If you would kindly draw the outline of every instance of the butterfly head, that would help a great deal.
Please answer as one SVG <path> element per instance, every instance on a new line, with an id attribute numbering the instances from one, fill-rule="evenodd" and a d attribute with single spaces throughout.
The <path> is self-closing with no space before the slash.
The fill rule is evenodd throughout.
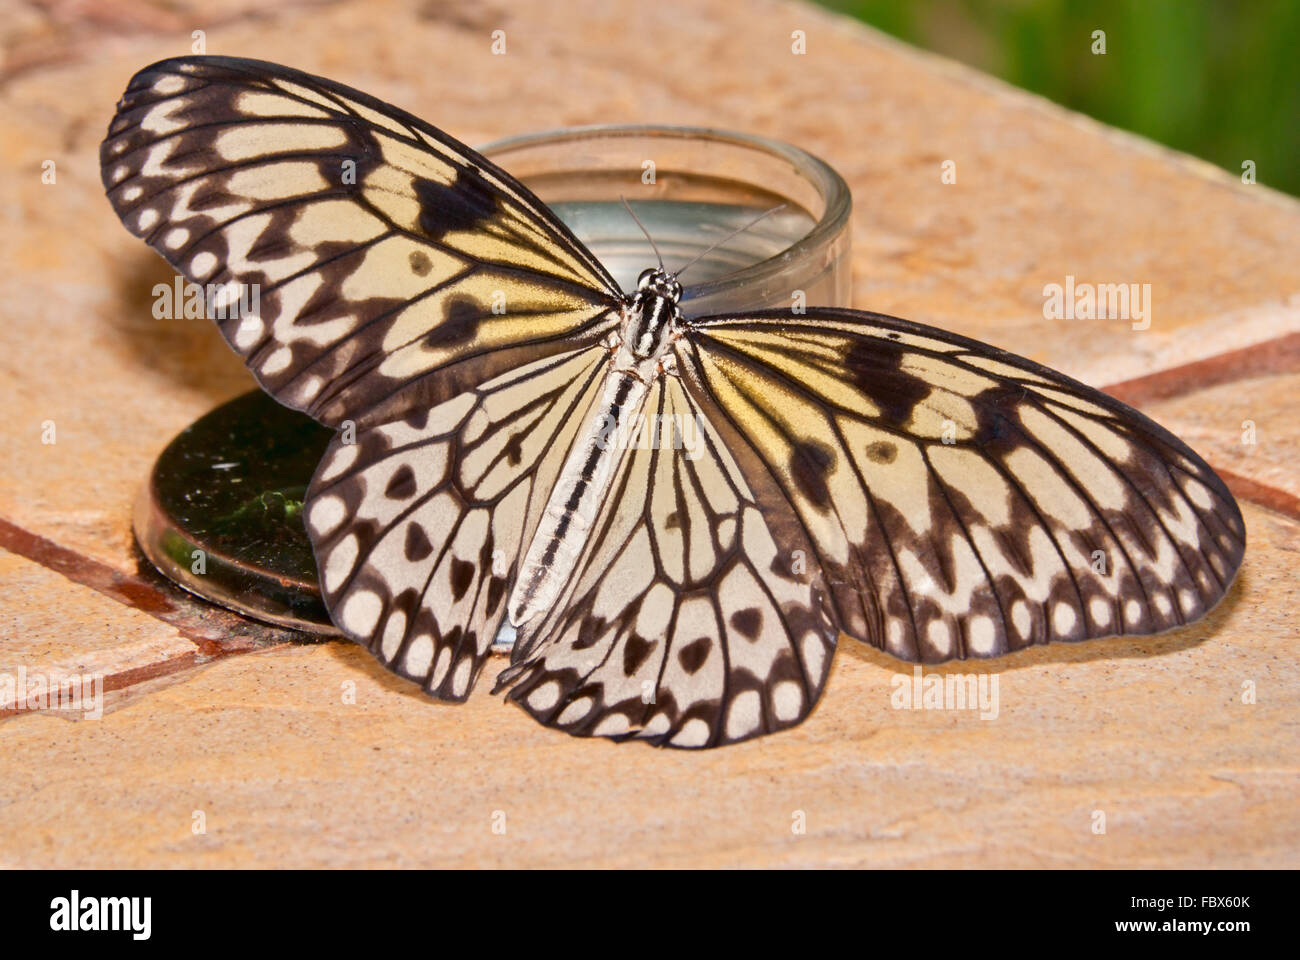
<path id="1" fill-rule="evenodd" d="M 659 267 L 645 269 L 638 277 L 637 288 L 638 294 L 646 294 L 655 296 L 672 301 L 675 305 L 680 301 L 683 289 L 675 274 L 671 274 Z"/>

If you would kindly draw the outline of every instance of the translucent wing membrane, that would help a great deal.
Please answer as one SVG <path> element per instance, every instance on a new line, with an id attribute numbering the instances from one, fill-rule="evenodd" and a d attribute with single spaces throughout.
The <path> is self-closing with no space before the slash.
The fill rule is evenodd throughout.
<path id="1" fill-rule="evenodd" d="M 341 433 L 327 450 L 309 489 L 305 523 L 316 553 L 323 595 L 338 627 L 396 673 L 419 682 L 429 693 L 444 699 L 463 700 L 474 683 L 505 614 L 509 585 L 584 414 L 599 390 L 604 350 L 598 347 L 535 362 L 457 396 L 434 409 L 360 431 L 352 444 Z"/>
<path id="2" fill-rule="evenodd" d="M 707 747 L 737 741 L 792 726 L 804 718 L 819 698 L 831 661 L 836 633 L 809 541 L 788 510 L 765 515 L 761 505 L 781 495 L 765 473 L 743 474 L 713 424 L 712 404 L 693 401 L 673 377 L 658 380 L 647 399 L 647 419 L 626 438 L 629 451 L 568 595 L 540 623 L 527 625 L 513 653 L 514 665 L 499 678 L 498 687 L 511 686 L 509 697 L 542 722 L 578 735 L 634 736 L 677 747 Z"/>
<path id="3" fill-rule="evenodd" d="M 1245 531 L 1237 504 L 1215 473 L 1181 441 L 1135 410 L 1060 374 L 989 346 L 917 324 L 874 314 L 816 308 L 801 316 L 772 313 L 700 319 L 678 344 L 679 366 L 689 390 L 717 405 L 780 494 L 759 502 L 768 516 L 792 510 L 811 541 L 827 579 L 837 623 L 847 633 L 905 660 L 935 661 L 992 656 L 1033 644 L 1163 631 L 1199 618 L 1224 594 L 1242 559 Z"/>
<path id="4" fill-rule="evenodd" d="M 596 260 L 535 196 L 479 155 L 409 114 L 338 84 L 269 63 L 216 56 L 165 60 L 134 76 L 101 148 L 102 175 L 111 203 L 127 227 L 159 251 L 184 277 L 205 287 L 209 308 L 226 338 L 272 396 L 332 426 L 347 418 L 380 423 L 441 402 L 527 360 L 597 341 L 617 320 L 619 289 Z"/>

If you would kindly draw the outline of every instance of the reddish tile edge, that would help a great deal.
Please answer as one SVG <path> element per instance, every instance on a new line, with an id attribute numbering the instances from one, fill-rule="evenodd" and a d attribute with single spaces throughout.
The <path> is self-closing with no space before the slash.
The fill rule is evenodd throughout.
<path id="1" fill-rule="evenodd" d="M 193 597 L 159 577 L 157 583 L 129 575 L 23 528 L 0 517 L 0 547 L 24 557 L 77 583 L 173 626 L 181 636 L 195 644 L 201 661 L 308 639 L 307 635 L 287 629 L 263 624 Z"/>
<path id="2" fill-rule="evenodd" d="M 1106 393 L 1134 407 L 1253 377 L 1274 374 L 1300 372 L 1300 333 L 1291 333 L 1283 336 L 1193 362 L 1161 370 L 1100 388 Z"/>
<path id="3" fill-rule="evenodd" d="M 218 658 L 194 652 L 106 675 L 103 680 L 103 692 L 122 690 L 142 682 L 173 674 L 202 664 Z M 14 716 L 33 713 L 61 713 L 58 709 L 31 710 L 24 708 L 0 709 L 0 721 Z M 217 656 L 230 655 L 238 651 L 231 651 Z"/>
<path id="4" fill-rule="evenodd" d="M 1237 498 L 1245 500 L 1300 521 L 1300 498 L 1285 491 L 1260 482 L 1249 477 L 1216 467 L 1215 471 Z"/>

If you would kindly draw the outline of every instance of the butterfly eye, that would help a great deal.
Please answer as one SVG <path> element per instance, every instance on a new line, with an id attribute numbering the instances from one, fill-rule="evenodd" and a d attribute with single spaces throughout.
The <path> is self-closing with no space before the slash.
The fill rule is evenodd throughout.
<path id="1" fill-rule="evenodd" d="M 637 285 L 638 289 L 646 289 L 658 272 L 655 268 L 646 268 L 638 277 Z"/>

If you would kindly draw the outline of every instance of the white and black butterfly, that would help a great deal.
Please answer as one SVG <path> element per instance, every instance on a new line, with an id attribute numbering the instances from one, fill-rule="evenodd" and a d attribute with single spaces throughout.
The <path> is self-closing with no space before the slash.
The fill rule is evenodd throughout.
<path id="1" fill-rule="evenodd" d="M 101 149 L 104 185 L 120 219 L 193 282 L 259 290 L 259 308 L 220 319 L 221 332 L 272 396 L 341 431 L 310 485 L 305 514 L 326 605 L 341 631 L 440 700 L 468 696 L 502 627 L 515 626 L 518 638 L 497 686 L 544 724 L 582 735 L 633 736 L 679 747 L 712 747 L 789 727 L 804 719 L 820 697 L 839 633 L 912 662 L 995 656 L 1035 644 L 1168 630 L 1202 617 L 1224 594 L 1242 559 L 1245 530 L 1234 498 L 1201 457 L 1142 414 L 1061 374 L 978 342 L 881 314 L 829 309 L 683 319 L 674 275 L 648 270 L 631 297 L 540 200 L 491 162 L 419 119 L 342 85 L 269 63 L 215 56 L 164 60 L 133 77 Z M 657 442 L 604 442 L 609 426 L 663 426 Z"/>

